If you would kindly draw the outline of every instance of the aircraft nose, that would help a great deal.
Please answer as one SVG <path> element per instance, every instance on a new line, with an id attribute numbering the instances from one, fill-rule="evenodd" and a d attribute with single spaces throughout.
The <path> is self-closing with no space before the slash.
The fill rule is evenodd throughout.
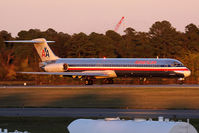
<path id="1" fill-rule="evenodd" d="M 187 71 L 184 71 L 184 77 L 189 77 L 191 75 L 191 71 L 187 68 Z"/>

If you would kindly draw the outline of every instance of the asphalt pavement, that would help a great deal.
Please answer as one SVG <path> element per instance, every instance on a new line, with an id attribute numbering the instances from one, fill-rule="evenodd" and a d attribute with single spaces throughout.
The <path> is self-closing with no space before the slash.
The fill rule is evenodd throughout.
<path id="1" fill-rule="evenodd" d="M 199 118 L 199 110 L 160 110 L 138 109 L 107 109 L 85 108 L 0 108 L 0 116 L 5 116 L 18 117 L 16 116 L 25 117 L 121 117 L 142 118 L 156 118 L 160 116 L 162 116 L 168 118 Z M 45 85 L 39 86 L 0 86 L 0 88 L 199 88 L 199 85 L 191 84 L 180 85 L 176 84 L 170 85 L 124 85 L 114 84 L 112 85 L 88 85 L 90 86 L 82 85 L 69 85 L 49 86 Z"/>
<path id="2" fill-rule="evenodd" d="M 186 118 L 184 119 L 191 118 L 199 118 L 199 110 L 159 110 L 139 109 L 106 109 L 86 108 L 0 108 L 0 116 L 19 117 L 77 117 L 85 117 L 83 118 L 90 117 L 104 117 L 102 118 L 109 117 L 120 117 L 139 118 L 159 118 L 157 117 L 162 116 L 165 118 L 174 118 L 172 119 L 179 118 Z"/>
<path id="3" fill-rule="evenodd" d="M 199 88 L 199 84 L 185 84 L 181 85 L 177 84 L 159 85 L 130 85 L 114 84 L 104 84 L 102 85 L 29 85 L 23 86 L 25 85 L 9 86 L 0 86 L 0 88 Z"/>

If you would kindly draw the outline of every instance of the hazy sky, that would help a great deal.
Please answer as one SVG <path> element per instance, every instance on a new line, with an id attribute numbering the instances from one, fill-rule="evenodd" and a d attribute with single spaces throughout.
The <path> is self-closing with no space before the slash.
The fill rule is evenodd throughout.
<path id="1" fill-rule="evenodd" d="M 124 29 L 128 27 L 131 27 L 138 31 L 148 31 L 152 24 L 157 21 L 167 20 L 171 22 L 174 27 L 181 31 L 184 31 L 184 27 L 189 24 L 192 23 L 199 25 L 199 0 L 133 0 L 0 0 L 0 30 L 6 30 L 14 36 L 21 30 L 28 30 L 31 28 L 37 28 L 43 30 L 50 28 L 52 28 L 59 32 L 63 32 L 71 34 L 76 33 L 83 32 L 89 34 L 92 32 L 105 33 L 107 30 L 114 29 L 115 25 L 118 23 L 123 15 L 125 19 L 118 32 L 122 34 Z"/>

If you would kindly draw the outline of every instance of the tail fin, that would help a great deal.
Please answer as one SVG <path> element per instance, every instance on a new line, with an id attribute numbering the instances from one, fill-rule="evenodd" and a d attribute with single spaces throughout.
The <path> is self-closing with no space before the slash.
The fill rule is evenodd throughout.
<path id="1" fill-rule="evenodd" d="M 34 43 L 34 47 L 35 47 L 42 61 L 55 60 L 59 58 L 59 57 L 56 56 L 53 52 L 48 45 L 46 40 L 43 38 L 39 38 L 41 39 L 35 39 L 32 41 L 37 41 L 40 43 Z"/>
<path id="2" fill-rule="evenodd" d="M 56 56 L 50 48 L 47 43 L 51 43 L 55 41 L 45 41 L 47 40 L 43 38 L 39 38 L 37 39 L 30 40 L 26 40 L 20 41 L 21 40 L 13 41 L 6 41 L 4 42 L 13 43 L 30 43 L 34 44 L 34 46 L 36 49 L 42 61 L 47 61 L 59 59 L 60 58 Z"/>

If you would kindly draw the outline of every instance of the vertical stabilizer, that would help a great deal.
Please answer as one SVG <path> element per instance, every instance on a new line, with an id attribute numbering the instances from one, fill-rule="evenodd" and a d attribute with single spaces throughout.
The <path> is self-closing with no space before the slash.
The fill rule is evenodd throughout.
<path id="1" fill-rule="evenodd" d="M 38 43 L 34 43 L 34 47 L 35 47 L 42 61 L 44 61 L 55 60 L 59 58 L 59 57 L 56 56 L 50 48 L 47 43 L 46 39 L 42 38 L 37 39 L 31 40 L 36 42 Z"/>

